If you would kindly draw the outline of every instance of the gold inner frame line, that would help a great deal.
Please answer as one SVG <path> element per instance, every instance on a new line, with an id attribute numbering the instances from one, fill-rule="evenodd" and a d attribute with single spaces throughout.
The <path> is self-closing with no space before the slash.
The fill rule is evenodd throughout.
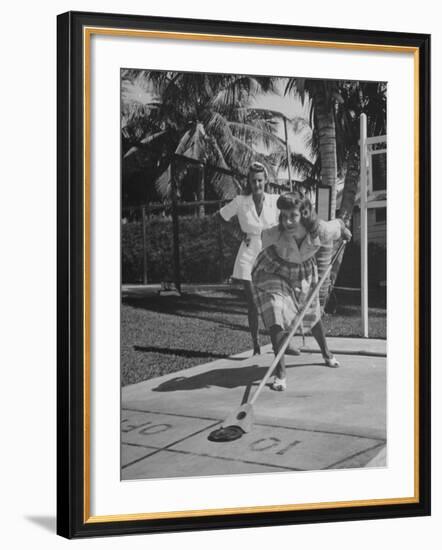
<path id="1" fill-rule="evenodd" d="M 230 35 L 124 29 L 118 29 L 103 27 L 84 27 L 83 31 L 84 135 L 83 161 L 84 175 L 83 201 L 84 223 L 84 271 L 83 275 L 84 293 L 84 368 L 84 398 L 83 409 L 84 431 L 84 497 L 83 501 L 84 523 L 95 523 L 139 520 L 202 517 L 206 516 L 288 511 L 313 510 L 332 508 L 346 508 L 360 506 L 376 506 L 400 504 L 410 504 L 419 502 L 419 326 L 419 121 L 419 51 L 418 47 L 389 45 L 272 38 L 268 37 L 249 37 Z M 92 34 L 114 36 L 241 43 L 264 45 L 338 49 L 377 52 L 402 53 L 412 53 L 414 61 L 414 220 L 415 227 L 414 258 L 414 393 L 414 495 L 410 497 L 278 505 L 211 509 L 95 516 L 91 516 L 90 449 L 90 333 L 90 166 L 90 43 Z"/>
<path id="2" fill-rule="evenodd" d="M 416 53 L 416 47 L 406 46 L 371 44 L 348 42 L 316 41 L 310 40 L 263 37 L 248 37 L 236 35 L 224 35 L 216 34 L 142 30 L 130 29 L 116 29 L 104 27 L 84 27 L 85 39 L 89 39 L 91 34 L 117 36 L 125 36 L 147 38 L 154 38 L 197 41 L 216 42 L 243 43 L 260 45 L 310 47 L 317 48 L 376 51 L 380 52 L 401 53 Z"/>

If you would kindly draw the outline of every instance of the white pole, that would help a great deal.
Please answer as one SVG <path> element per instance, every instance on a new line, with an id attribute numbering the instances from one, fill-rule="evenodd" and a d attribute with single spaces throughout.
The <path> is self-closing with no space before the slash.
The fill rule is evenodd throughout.
<path id="1" fill-rule="evenodd" d="M 360 115 L 360 213 L 361 225 L 360 229 L 361 263 L 361 317 L 363 337 L 368 338 L 368 249 L 367 214 L 367 118 L 365 114 Z"/>

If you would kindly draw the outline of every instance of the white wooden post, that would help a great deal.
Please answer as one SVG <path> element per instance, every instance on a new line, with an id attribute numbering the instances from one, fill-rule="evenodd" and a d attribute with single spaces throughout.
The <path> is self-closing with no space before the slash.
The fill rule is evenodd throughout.
<path id="1" fill-rule="evenodd" d="M 368 154 L 367 145 L 367 118 L 365 114 L 360 115 L 360 215 L 361 225 L 360 229 L 361 263 L 361 317 L 363 337 L 368 338 L 368 249 L 367 214 L 367 158 Z"/>

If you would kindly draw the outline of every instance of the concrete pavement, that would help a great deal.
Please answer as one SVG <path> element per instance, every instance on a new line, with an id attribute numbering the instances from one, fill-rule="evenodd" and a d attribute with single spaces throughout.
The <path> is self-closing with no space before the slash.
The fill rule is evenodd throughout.
<path id="1" fill-rule="evenodd" d="M 325 366 L 314 342 L 308 337 L 304 352 L 299 356 L 286 356 L 288 387 L 286 392 L 275 392 L 265 387 L 254 406 L 255 420 L 253 430 L 234 442 L 210 442 L 207 437 L 234 410 L 249 399 L 273 359 L 270 346 L 264 347 L 260 356 L 251 356 L 251 351 L 122 388 L 122 421 L 121 430 L 122 452 L 122 479 L 186 477 L 225 474 L 365 467 L 385 467 L 387 458 L 386 449 L 386 342 L 382 340 L 368 340 L 353 338 L 328 338 L 329 346 L 341 363 L 340 369 L 330 369 Z"/>

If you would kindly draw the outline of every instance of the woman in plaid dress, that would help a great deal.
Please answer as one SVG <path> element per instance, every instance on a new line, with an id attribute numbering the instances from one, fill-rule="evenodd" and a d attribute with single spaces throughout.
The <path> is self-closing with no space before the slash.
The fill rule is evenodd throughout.
<path id="1" fill-rule="evenodd" d="M 279 225 L 263 232 L 262 237 L 263 249 L 257 258 L 252 271 L 252 277 L 255 300 L 265 326 L 269 330 L 274 351 L 276 355 L 295 317 L 305 301 L 310 291 L 319 280 L 315 254 L 321 246 L 333 246 L 333 241 L 342 238 L 347 240 L 352 236 L 342 221 L 338 219 L 327 222 L 317 219 L 311 204 L 307 199 L 301 200 L 297 194 L 287 193 L 278 197 L 277 206 L 280 211 Z M 303 320 L 304 328 L 310 329 L 320 347 L 326 366 L 338 368 L 339 364 L 328 348 L 322 323 L 319 296 L 310 306 Z M 282 358 L 275 370 L 275 375 L 271 388 L 281 392 L 286 389 L 286 377 L 284 359 Z"/>

